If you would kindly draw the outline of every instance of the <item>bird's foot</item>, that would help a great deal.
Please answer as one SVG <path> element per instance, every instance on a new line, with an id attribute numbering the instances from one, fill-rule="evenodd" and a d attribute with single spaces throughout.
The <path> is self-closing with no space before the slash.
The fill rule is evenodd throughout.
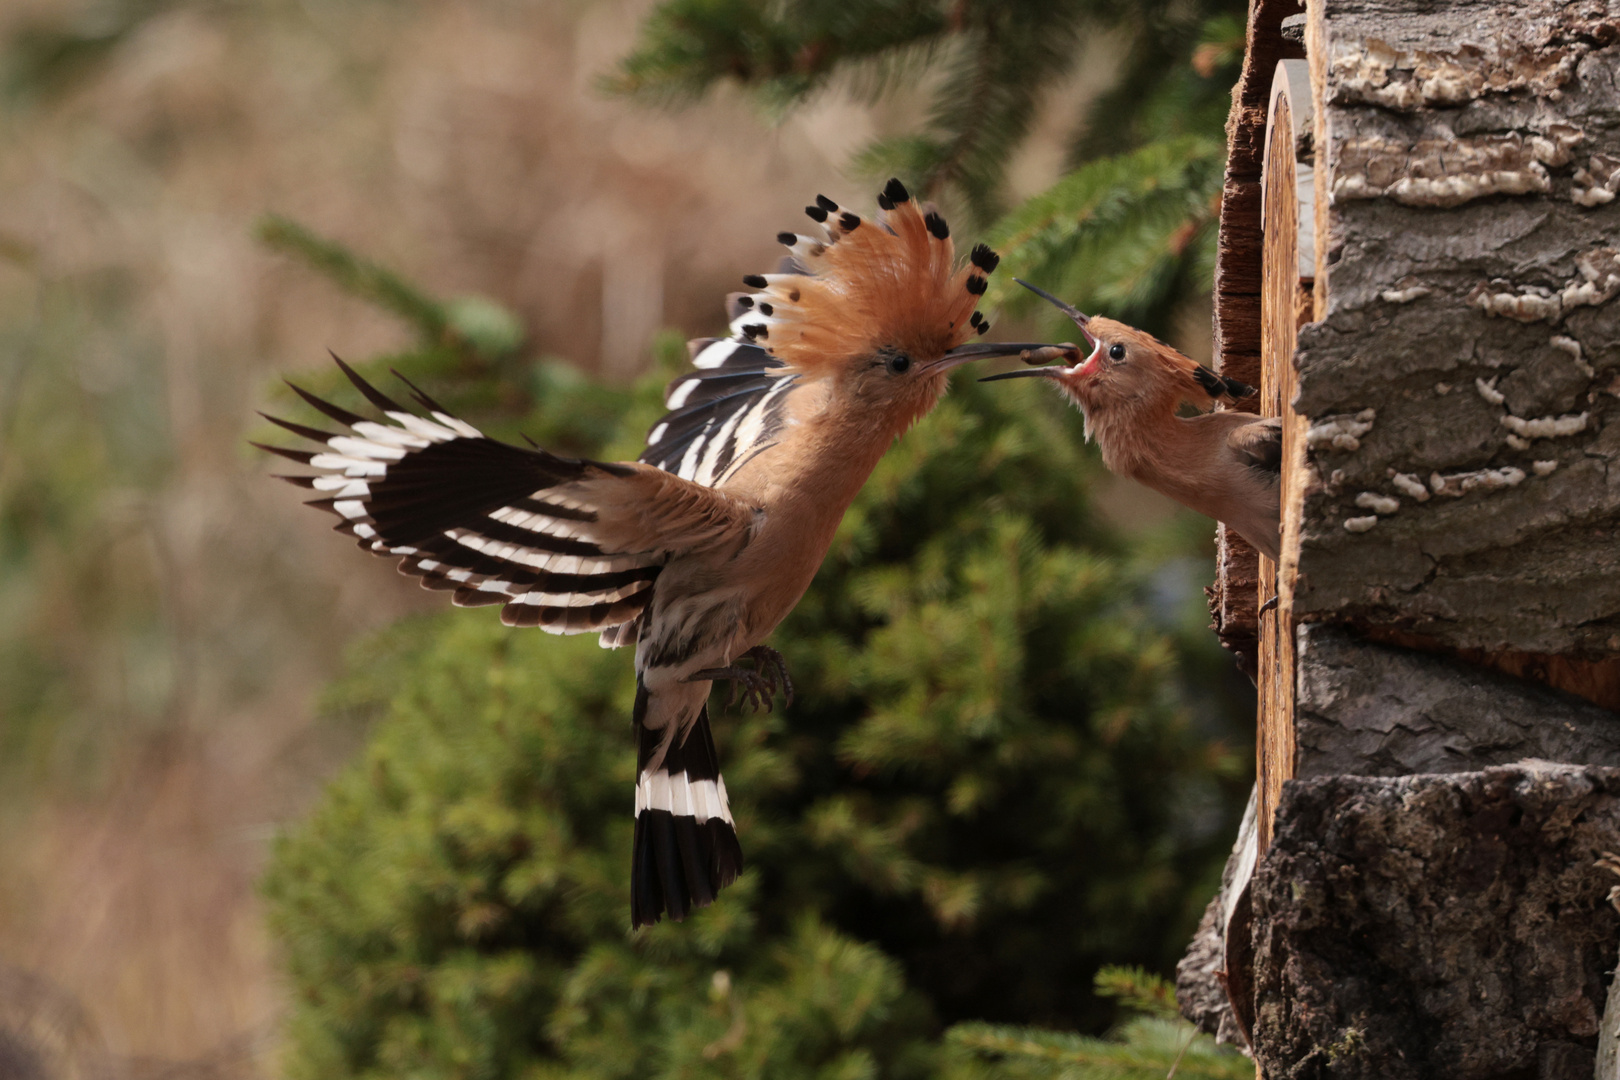
<path id="1" fill-rule="evenodd" d="M 751 649 L 744 655 L 754 660 L 756 673 L 768 683 L 770 696 L 774 697 L 779 690 L 784 696 L 784 708 L 791 706 L 794 698 L 794 687 L 785 659 L 780 652 L 768 646 L 760 645 Z"/>
<path id="2" fill-rule="evenodd" d="M 791 705 L 794 697 L 793 684 L 784 659 L 779 652 L 762 644 L 749 650 L 737 659 L 747 658 L 754 661 L 754 668 L 746 668 L 734 664 L 728 667 L 701 670 L 689 677 L 687 681 L 708 680 L 725 680 L 730 683 L 724 707 L 729 708 L 740 692 L 742 702 L 756 711 L 772 711 L 775 696 L 779 690 L 785 694 L 784 707 Z"/>

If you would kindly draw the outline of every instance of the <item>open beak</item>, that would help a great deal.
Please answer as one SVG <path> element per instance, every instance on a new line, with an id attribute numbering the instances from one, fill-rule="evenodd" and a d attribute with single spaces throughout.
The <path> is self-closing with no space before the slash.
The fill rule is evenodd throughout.
<path id="1" fill-rule="evenodd" d="M 1088 330 L 1089 317 L 1075 308 L 1043 290 L 1021 279 L 1014 278 L 1017 283 L 1048 301 L 1073 320 L 1082 333 L 1088 346 L 1095 348 L 1097 340 Z"/>
<path id="2" fill-rule="evenodd" d="M 936 371 L 946 371 L 971 361 L 996 357 L 1011 356 L 1023 356 L 1049 347 L 1041 343 L 973 343 L 959 346 L 947 352 L 938 360 L 929 365 L 930 369 Z"/>

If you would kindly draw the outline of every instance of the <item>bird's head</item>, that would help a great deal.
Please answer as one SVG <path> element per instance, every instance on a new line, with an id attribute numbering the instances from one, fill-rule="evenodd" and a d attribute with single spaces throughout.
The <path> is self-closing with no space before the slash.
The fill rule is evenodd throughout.
<path id="1" fill-rule="evenodd" d="M 1153 336 L 1110 318 L 1085 314 L 1036 287 L 1020 280 L 1020 284 L 1053 303 L 1077 324 L 1086 347 L 1069 344 L 1039 347 L 1021 354 L 1030 365 L 1058 359 L 1058 364 L 1012 371 L 989 377 L 981 381 L 1034 377 L 1050 380 L 1085 414 L 1088 439 L 1095 426 L 1117 416 L 1139 423 L 1154 414 L 1173 414 L 1184 402 L 1204 411 L 1221 399 L 1232 401 L 1255 394 L 1254 388 L 1214 373 Z"/>
<path id="2" fill-rule="evenodd" d="M 933 208 L 919 207 L 899 180 L 891 180 L 877 199 L 881 211 L 873 218 L 863 218 L 821 195 L 805 212 L 825 232 L 822 238 L 786 233 L 777 236 L 791 253 L 778 274 L 749 276 L 743 280 L 754 291 L 729 297 L 733 333 L 763 348 L 807 382 L 824 381 L 830 399 L 852 409 L 872 431 L 896 435 L 933 407 L 946 387 L 948 371 L 964 363 L 992 356 L 1017 355 L 1039 345 L 968 342 L 990 328 L 976 307 L 1000 258 L 985 245 L 976 245 L 965 264 L 958 266 L 947 223 Z"/>

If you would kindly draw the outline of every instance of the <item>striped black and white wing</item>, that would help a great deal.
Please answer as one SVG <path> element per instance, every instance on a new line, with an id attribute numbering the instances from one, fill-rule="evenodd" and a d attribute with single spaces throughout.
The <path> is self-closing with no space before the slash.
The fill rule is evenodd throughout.
<path id="1" fill-rule="evenodd" d="M 691 345 L 695 370 L 673 381 L 665 394 L 669 411 L 650 431 L 640 461 L 707 487 L 718 487 L 749 460 L 776 442 L 783 424 L 785 399 L 799 380 L 763 349 L 741 338 L 695 340 Z"/>
<path id="2" fill-rule="evenodd" d="M 314 408 L 353 431 L 352 435 L 334 434 L 267 416 L 270 421 L 323 446 L 316 452 L 266 446 L 262 448 L 315 469 L 317 474 L 282 478 L 327 495 L 310 503 L 344 518 L 337 529 L 357 538 L 362 547 L 382 556 L 401 556 L 400 572 L 420 577 L 425 588 L 451 591 L 458 606 L 503 605 L 501 620 L 510 626 L 535 626 L 559 634 L 612 630 L 634 622 L 651 598 L 653 584 L 669 553 L 643 541 L 640 550 L 626 550 L 600 535 L 598 508 L 579 494 L 601 490 L 600 479 L 634 483 L 641 471 L 634 466 L 569 459 L 492 440 L 416 391 L 416 399 L 430 414 L 425 417 L 402 408 L 338 361 L 351 380 L 393 423 L 372 422 L 293 387 Z"/>

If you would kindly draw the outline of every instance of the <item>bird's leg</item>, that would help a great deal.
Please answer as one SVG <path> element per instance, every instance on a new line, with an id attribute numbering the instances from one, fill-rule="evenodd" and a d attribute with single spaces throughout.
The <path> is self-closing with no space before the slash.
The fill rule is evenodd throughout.
<path id="1" fill-rule="evenodd" d="M 746 668 L 734 664 L 728 667 L 701 670 L 688 677 L 687 681 L 708 680 L 727 680 L 730 684 L 725 705 L 728 709 L 740 690 L 742 701 L 756 712 L 762 708 L 766 711 L 772 711 L 774 697 L 779 690 L 785 694 L 785 707 L 791 705 L 794 697 L 793 684 L 784 659 L 778 651 L 761 644 L 750 649 L 737 659 L 747 658 L 754 661 L 754 668 Z"/>

